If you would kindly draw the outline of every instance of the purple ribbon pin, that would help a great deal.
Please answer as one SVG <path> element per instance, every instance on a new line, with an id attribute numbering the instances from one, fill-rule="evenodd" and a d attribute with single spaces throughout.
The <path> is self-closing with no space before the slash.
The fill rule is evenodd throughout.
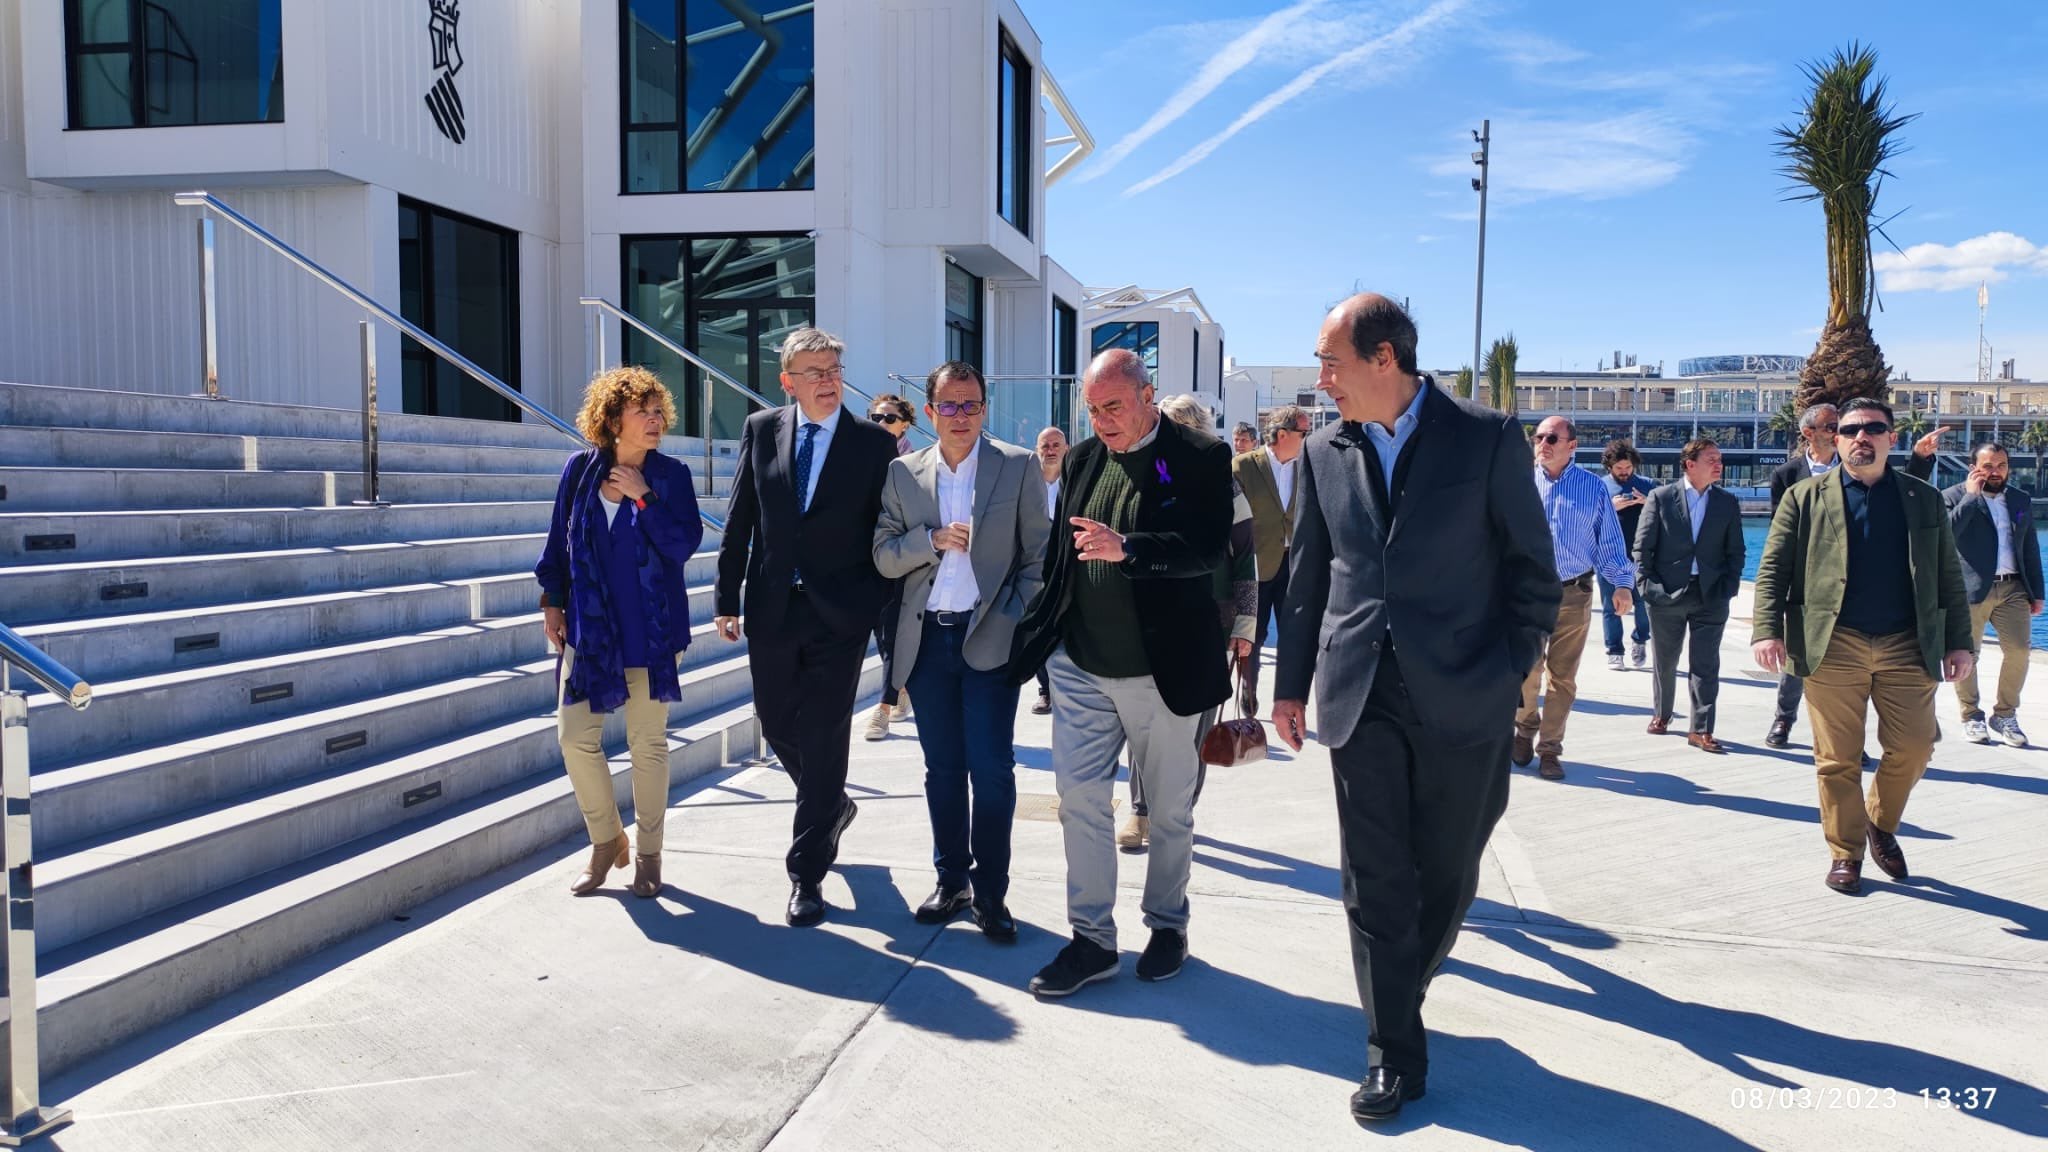
<path id="1" fill-rule="evenodd" d="M 1155 459 L 1155 470 L 1159 480 L 1162 485 L 1170 484 L 1173 479 L 1166 463 L 1163 459 Z"/>

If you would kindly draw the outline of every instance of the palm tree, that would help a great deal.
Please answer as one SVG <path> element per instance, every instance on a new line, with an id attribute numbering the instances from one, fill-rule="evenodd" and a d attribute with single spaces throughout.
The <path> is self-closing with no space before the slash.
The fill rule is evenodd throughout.
<path id="1" fill-rule="evenodd" d="M 1811 86 L 1803 116 L 1795 126 L 1776 128 L 1777 151 L 1787 162 L 1780 172 L 1794 181 L 1788 200 L 1819 200 L 1824 211 L 1829 292 L 1828 317 L 1815 349 L 1803 368 L 1797 403 L 1802 408 L 1818 402 L 1839 403 L 1860 396 L 1885 399 L 1889 370 L 1868 325 L 1871 309 L 1877 303 L 1871 256 L 1872 233 L 1881 233 L 1882 223 L 1875 218 L 1877 196 L 1883 179 L 1891 175 L 1884 165 L 1902 150 L 1894 134 L 1917 115 L 1900 115 L 1885 100 L 1885 80 L 1875 75 L 1875 50 L 1853 43 L 1827 60 L 1809 63 L 1804 69 Z"/>
<path id="2" fill-rule="evenodd" d="M 2041 480 L 2043 451 L 2048 448 L 2048 423 L 2036 421 L 2027 424 L 2020 433 L 2019 444 L 2034 454 L 2034 486 L 2039 489 Z"/>
<path id="3" fill-rule="evenodd" d="M 1461 399 L 1471 399 L 1473 394 L 1474 374 L 1472 367 L 1468 365 L 1460 368 L 1456 375 L 1454 386 L 1454 394 Z"/>
<path id="4" fill-rule="evenodd" d="M 1496 339 L 1485 354 L 1482 370 L 1489 382 L 1491 407 L 1508 414 L 1514 414 L 1517 409 L 1515 392 L 1516 366 L 1518 347 L 1511 331 L 1506 337 Z"/>
<path id="5" fill-rule="evenodd" d="M 1910 410 L 1897 417 L 1895 443 L 1908 449 L 1930 429 L 1931 425 L 1927 413 L 1917 410 Z"/>
<path id="6" fill-rule="evenodd" d="M 1789 400 L 1770 416 L 1767 431 L 1783 436 L 1789 453 L 1799 447 L 1800 420 L 1802 411 L 1794 401 Z"/>

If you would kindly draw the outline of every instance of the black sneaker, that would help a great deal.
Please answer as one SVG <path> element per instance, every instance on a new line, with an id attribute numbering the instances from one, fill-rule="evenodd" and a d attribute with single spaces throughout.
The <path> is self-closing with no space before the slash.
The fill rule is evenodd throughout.
<path id="1" fill-rule="evenodd" d="M 1160 928 L 1153 931 L 1151 938 L 1136 965 L 1136 975 L 1140 981 L 1155 982 L 1169 979 L 1180 973 L 1188 953 L 1187 941 L 1184 934 L 1176 930 Z"/>
<path id="2" fill-rule="evenodd" d="M 1056 955 L 1052 962 L 1031 979 L 1027 987 L 1033 994 L 1049 997 L 1062 997 L 1070 995 L 1087 984 L 1112 977 L 1120 970 L 1120 955 L 1078 935 Z"/>

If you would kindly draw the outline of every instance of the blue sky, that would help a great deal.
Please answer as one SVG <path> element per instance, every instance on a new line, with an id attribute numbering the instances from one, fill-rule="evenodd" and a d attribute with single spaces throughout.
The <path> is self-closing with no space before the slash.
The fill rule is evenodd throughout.
<path id="1" fill-rule="evenodd" d="M 1096 154 L 1049 192 L 1050 252 L 1088 285 L 1194 286 L 1226 330 L 1228 351 L 1241 363 L 1307 364 L 1322 311 L 1358 285 L 1409 299 L 1421 330 L 1424 368 L 1449 368 L 1470 361 L 1476 213 L 1469 130 L 1490 117 L 1494 139 L 1487 242 L 1486 337 L 1515 332 L 1524 369 L 1590 369 L 1618 349 L 1676 373 L 1680 357 L 1724 353 L 1809 353 L 1826 316 L 1820 207 L 1784 201 L 1771 128 L 1794 121 L 1803 102 L 1802 64 L 1858 37 L 1875 47 L 1899 109 L 1918 113 L 1879 201 L 1903 256 L 1884 257 L 1876 332 L 1890 362 L 1916 379 L 1975 379 L 1978 280 L 1990 280 L 1989 338 L 1997 360 L 2016 357 L 2020 376 L 2048 380 L 2048 14 L 2048 2 L 1682 4 L 1553 0 L 1024 0 L 1049 66 L 1098 142 Z"/>

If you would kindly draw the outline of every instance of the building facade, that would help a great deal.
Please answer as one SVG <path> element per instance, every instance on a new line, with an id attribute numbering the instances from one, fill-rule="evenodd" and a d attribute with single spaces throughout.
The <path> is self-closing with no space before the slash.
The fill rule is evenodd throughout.
<path id="1" fill-rule="evenodd" d="M 991 433 L 1014 439 L 1060 414 L 1055 378 L 1086 355 L 1083 289 L 1049 256 L 1045 187 L 1093 144 L 1044 68 L 1038 36 L 1014 0 L 10 0 L 0 0 L 0 379 L 173 394 L 199 390 L 197 212 L 173 204 L 171 192 L 202 187 L 547 408 L 571 410 L 596 361 L 600 323 L 579 297 L 606 299 L 758 392 L 779 401 L 775 347 L 791 329 L 813 323 L 847 338 L 848 383 L 862 392 L 900 391 L 945 358 L 966 359 L 1004 381 L 993 388 Z M 351 407 L 360 393 L 355 305 L 231 228 L 217 243 L 221 391 L 230 398 Z M 377 345 L 385 410 L 515 419 L 518 410 L 381 325 Z M 707 412 L 698 370 L 615 319 L 601 330 L 610 359 L 653 365 L 675 391 L 684 431 L 735 435 L 749 402 L 718 388 Z M 1059 133 L 1080 141 L 1063 156 L 1046 141 Z"/>

